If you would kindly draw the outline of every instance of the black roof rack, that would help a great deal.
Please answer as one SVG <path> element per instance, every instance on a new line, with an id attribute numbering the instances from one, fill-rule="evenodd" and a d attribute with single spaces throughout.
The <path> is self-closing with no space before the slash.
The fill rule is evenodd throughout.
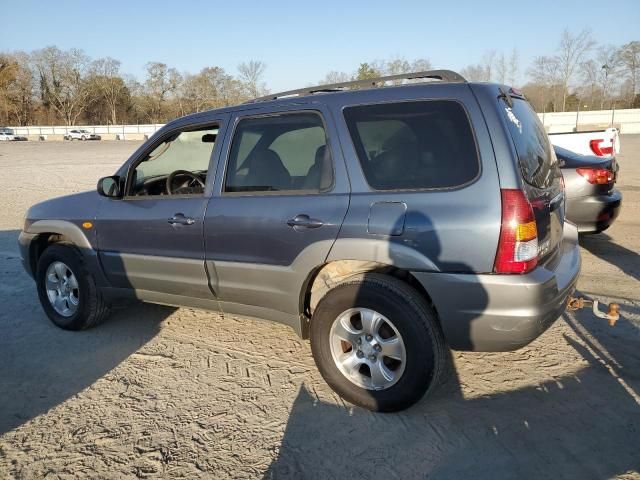
<path id="1" fill-rule="evenodd" d="M 303 96 L 317 93 L 334 92 L 355 87 L 376 87 L 389 81 L 402 80 L 433 79 L 449 82 L 461 83 L 465 83 L 466 79 L 456 72 L 449 70 L 431 70 L 418 72 L 386 76 L 368 79 L 344 82 L 310 87 L 271 94 L 247 101 L 246 103 L 253 103 L 272 100 L 292 96 Z"/>

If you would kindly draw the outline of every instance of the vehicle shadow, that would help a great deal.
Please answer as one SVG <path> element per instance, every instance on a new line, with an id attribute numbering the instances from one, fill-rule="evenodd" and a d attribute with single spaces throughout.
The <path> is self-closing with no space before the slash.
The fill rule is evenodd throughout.
<path id="1" fill-rule="evenodd" d="M 455 356 L 474 368 L 460 373 L 452 367 L 445 384 L 410 409 L 393 414 L 380 414 L 342 403 L 336 396 L 334 404 L 320 400 L 314 388 L 302 385 L 294 402 L 277 456 L 264 475 L 264 479 L 309 478 L 426 478 L 447 479 L 470 478 L 608 478 L 640 469 L 637 447 L 640 443 L 640 387 L 637 326 L 621 321 L 616 331 L 604 329 L 606 323 L 583 310 L 562 316 L 571 329 L 558 325 L 569 333 L 565 339 L 584 360 L 569 371 L 564 370 L 539 383 L 513 388 L 499 372 L 510 361 L 513 369 L 525 368 L 514 362 L 522 357 L 508 353 L 501 354 L 463 353 Z M 431 253 L 440 254 L 442 246 L 429 219 L 420 213 L 407 213 L 410 241 L 431 245 Z M 479 362 L 493 362 L 499 365 L 495 374 L 483 374 L 480 380 L 469 379 Z M 478 282 L 471 282 L 479 291 L 463 293 L 488 303 L 487 294 Z M 531 348 L 558 348 L 557 344 L 546 347 L 544 334 Z M 444 265 L 454 271 L 465 271 L 465 265 Z M 597 349 L 589 339 L 589 334 L 597 338 Z M 618 365 L 613 371 L 608 368 L 609 362 Z M 488 382 L 485 388 L 478 388 L 478 382 Z M 418 229 L 411 233 L 412 223 Z M 544 351 L 539 361 L 546 360 Z"/>
<path id="2" fill-rule="evenodd" d="M 611 264 L 617 267 L 629 276 L 640 281 L 640 253 L 630 250 L 616 243 L 614 239 L 604 232 L 596 235 L 580 235 L 580 245 L 594 255 Z"/>
<path id="3" fill-rule="evenodd" d="M 65 331 L 53 325 L 46 316 L 39 304 L 34 282 L 23 270 L 17 246 L 18 231 L 0 231 L 0 262 L 3 280 L 0 286 L 0 303 L 3 307 L 0 311 L 0 436 L 72 397 L 97 381 L 150 340 L 158 333 L 162 321 L 173 312 L 174 308 L 133 304 L 125 309 L 115 310 L 112 316 L 103 324 L 86 331 L 77 332 Z"/>
<path id="4" fill-rule="evenodd" d="M 455 372 L 439 392 L 408 410 L 394 414 L 375 414 L 359 408 L 325 403 L 303 384 L 293 405 L 277 459 L 270 466 L 264 477 L 268 479 L 295 478 L 426 478 L 447 479 L 470 478 L 559 478 L 564 479 L 609 478 L 629 472 L 639 473 L 640 463 L 637 447 L 640 443 L 640 387 L 637 328 L 624 323 L 614 339 L 611 330 L 600 330 L 601 320 L 590 317 L 586 311 L 576 315 L 565 315 L 564 320 L 573 327 L 584 324 L 595 336 L 600 348 L 594 349 L 579 336 L 565 335 L 567 341 L 589 364 L 570 373 L 532 386 L 467 399 L 462 392 L 458 376 Z M 544 335 L 534 347 L 545 349 Z M 619 366 L 612 372 L 608 367 L 615 362 Z M 504 380 L 496 377 L 493 381 L 499 386 Z"/>

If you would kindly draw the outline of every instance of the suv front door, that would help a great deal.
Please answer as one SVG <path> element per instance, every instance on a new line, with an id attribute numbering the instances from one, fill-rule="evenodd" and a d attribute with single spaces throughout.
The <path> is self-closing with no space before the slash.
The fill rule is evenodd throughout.
<path id="1" fill-rule="evenodd" d="M 224 311 L 248 314 L 265 318 L 282 317 L 279 313 L 289 314 L 294 325 L 300 310 L 299 291 L 313 268 L 323 264 L 337 236 L 348 207 L 350 190 L 340 148 L 331 139 L 337 138 L 329 113 L 318 107 L 302 111 L 298 105 L 295 110 L 262 109 L 257 113 L 237 113 L 233 119 L 234 131 L 228 133 L 224 148 L 226 162 L 225 169 L 221 166 L 205 218 L 205 255 L 213 289 L 221 300 Z"/>
<path id="2" fill-rule="evenodd" d="M 203 239 L 203 222 L 207 201 L 210 196 L 219 148 L 218 138 L 223 139 L 225 118 L 220 118 L 202 125 L 190 125 L 160 134 L 158 138 L 123 168 L 120 173 L 126 175 L 125 194 L 122 199 L 102 198 L 97 221 L 99 254 L 105 273 L 114 287 L 134 289 L 143 297 L 149 292 L 207 299 L 214 299 L 209 287 L 204 262 Z M 174 173 L 171 186 L 167 185 L 168 176 Z"/>

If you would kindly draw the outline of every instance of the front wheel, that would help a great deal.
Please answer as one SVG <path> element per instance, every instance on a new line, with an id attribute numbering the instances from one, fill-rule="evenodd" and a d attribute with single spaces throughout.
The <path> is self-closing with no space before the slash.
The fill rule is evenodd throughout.
<path id="1" fill-rule="evenodd" d="M 372 273 L 348 279 L 331 290 L 320 301 L 313 315 L 310 330 L 312 351 L 317 366 L 325 381 L 341 396 L 352 403 L 374 411 L 397 411 L 408 407 L 418 401 L 434 386 L 438 384 L 446 365 L 447 358 L 445 342 L 435 314 L 422 296 L 414 289 L 400 280 L 384 275 Z"/>
<path id="2" fill-rule="evenodd" d="M 94 279 L 85 266 L 81 256 L 77 249 L 68 244 L 53 244 L 44 251 L 38 262 L 36 273 L 36 284 L 40 302 L 45 312 L 51 321 L 61 328 L 69 330 L 82 330 L 96 325 L 102 321 L 108 316 L 109 308 L 96 285 Z"/>

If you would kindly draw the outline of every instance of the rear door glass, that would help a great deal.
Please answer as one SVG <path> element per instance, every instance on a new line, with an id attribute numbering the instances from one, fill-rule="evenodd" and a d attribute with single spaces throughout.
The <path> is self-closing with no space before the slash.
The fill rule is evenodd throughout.
<path id="1" fill-rule="evenodd" d="M 505 103 L 501 104 L 511 136 L 514 142 L 522 175 L 526 182 L 538 188 L 547 188 L 558 174 L 557 160 L 550 145 L 547 134 L 542 124 L 530 105 L 526 100 L 514 98 L 512 108 Z"/>
<path id="2" fill-rule="evenodd" d="M 344 109 L 344 116 L 367 181 L 372 188 L 379 190 L 448 188 L 463 185 L 473 180 L 480 173 L 479 158 L 471 125 L 462 105 L 456 101 L 435 101 L 401 102 L 349 107 Z"/>

